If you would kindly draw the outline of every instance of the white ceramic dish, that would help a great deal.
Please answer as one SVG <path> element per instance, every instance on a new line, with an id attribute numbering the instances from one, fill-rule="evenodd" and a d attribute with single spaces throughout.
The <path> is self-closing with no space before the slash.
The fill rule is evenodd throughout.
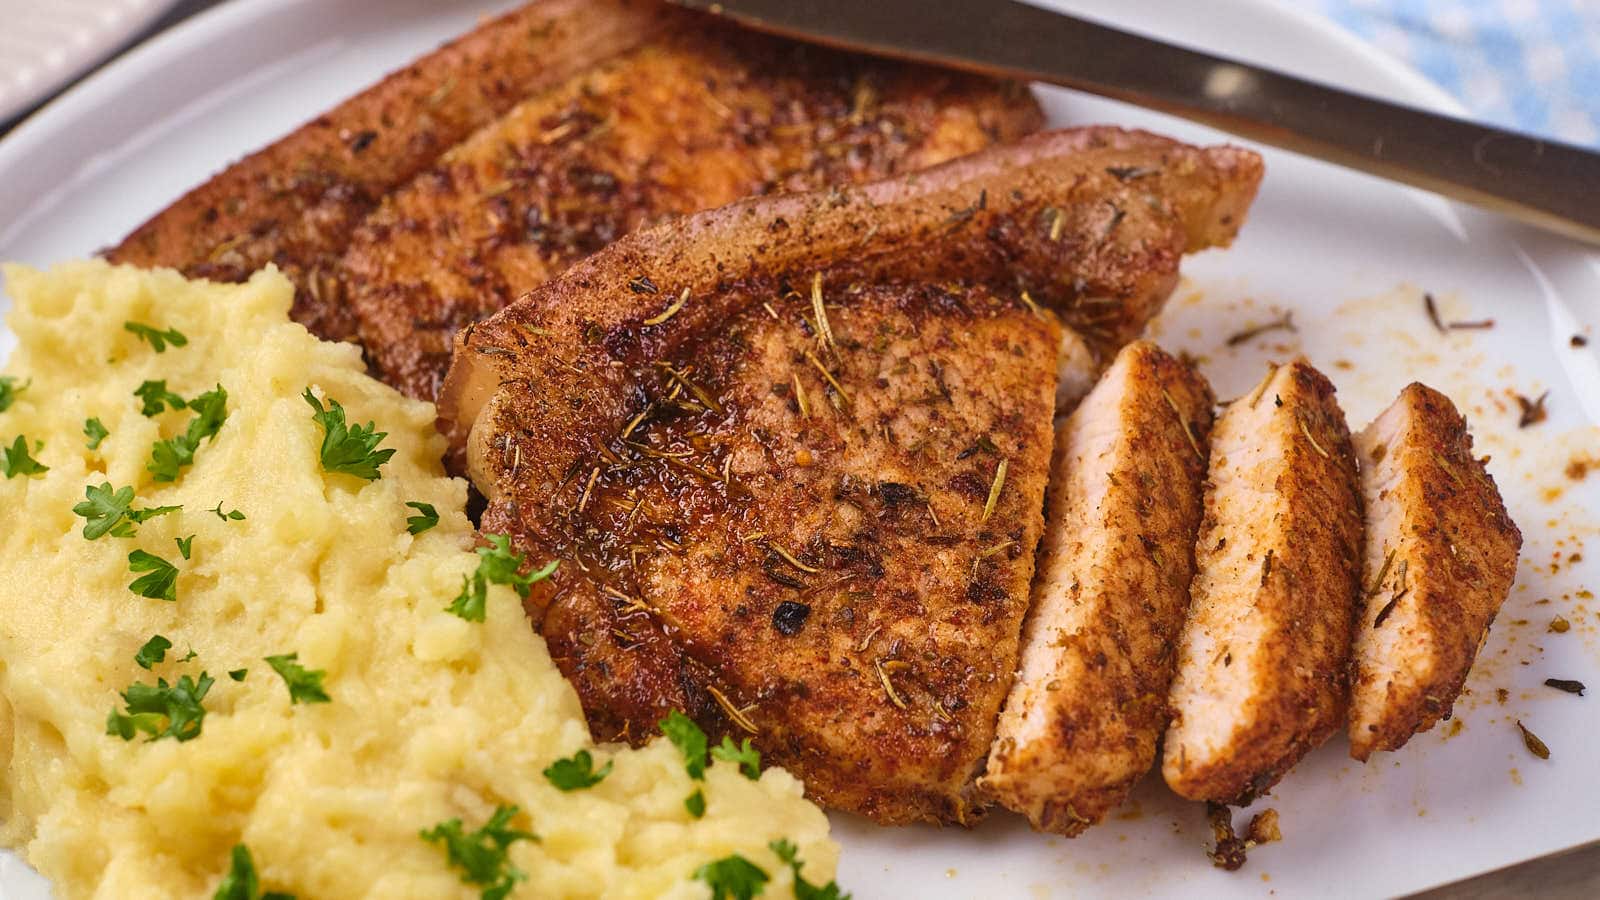
<path id="1" fill-rule="evenodd" d="M 173 0 L 0 0 L 0 123 L 14 117 L 46 97 L 74 77 L 111 54 L 175 4 Z"/>
<path id="2" fill-rule="evenodd" d="M 1260 805 L 1279 809 L 1286 840 L 1254 851 L 1245 870 L 1227 874 L 1207 864 L 1204 811 L 1178 801 L 1152 778 L 1116 818 L 1073 842 L 1032 834 L 1014 817 L 997 814 L 975 831 L 878 828 L 846 816 L 834 817 L 846 853 L 839 880 L 858 897 L 1239 896 L 1368 896 L 1407 893 L 1600 838 L 1600 743 L 1592 739 L 1597 698 L 1580 698 L 1541 686 L 1546 677 L 1580 679 L 1600 690 L 1600 617 L 1583 589 L 1600 586 L 1600 548 L 1575 561 L 1600 534 L 1600 476 L 1578 483 L 1563 473 L 1575 456 L 1600 461 L 1600 361 L 1569 339 L 1600 324 L 1600 259 L 1580 247 L 1392 185 L 1279 152 L 1268 152 L 1268 179 L 1238 246 L 1189 261 L 1187 281 L 1153 332 L 1164 344 L 1200 355 L 1222 398 L 1237 395 L 1258 376 L 1264 361 L 1303 350 L 1338 383 L 1353 428 L 1362 427 L 1409 380 L 1423 380 L 1450 393 L 1468 414 L 1526 538 L 1521 576 L 1457 708 L 1458 719 L 1363 767 L 1348 760 L 1342 737 L 1315 753 Z M 204 177 L 470 24 L 496 2 L 442 5 L 431 0 L 237 0 L 154 40 L 81 85 L 0 144 L 0 258 L 42 264 L 88 253 L 114 240 Z M 1265 0 L 1172 4 L 1158 0 L 1058 0 L 1062 5 L 1136 28 L 1448 112 L 1454 105 L 1426 81 L 1320 21 Z M 1054 123 L 1106 121 L 1148 126 L 1204 142 L 1224 138 L 1178 121 L 1059 90 L 1040 91 Z M 34 900 L 48 894 L 13 856 L 0 856 L 0 895 Z M 1446 320 L 1494 318 L 1494 329 L 1437 334 L 1422 313 L 1421 290 L 1437 295 Z M 1291 309 L 1298 327 L 1228 348 L 1225 336 Z M 1522 431 L 1508 389 L 1534 397 L 1548 388 L 1550 420 Z M 1548 762 L 1530 756 L 1513 725 L 1520 718 L 1554 753 Z M 1556 614 L 1573 625 L 1564 635 L 1546 630 Z M 12 340 L 0 329 L 0 358 Z"/>

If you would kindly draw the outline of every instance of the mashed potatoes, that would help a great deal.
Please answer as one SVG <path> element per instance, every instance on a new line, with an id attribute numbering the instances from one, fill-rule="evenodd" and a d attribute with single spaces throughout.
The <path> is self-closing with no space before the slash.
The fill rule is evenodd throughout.
<path id="1" fill-rule="evenodd" d="M 802 799 L 799 782 L 779 769 L 750 780 L 724 760 L 693 781 L 677 748 L 661 739 L 641 750 L 592 746 L 577 701 L 506 586 L 489 588 L 486 622 L 470 622 L 445 611 L 477 564 L 464 482 L 443 476 L 432 405 L 408 400 L 366 376 L 356 348 L 320 342 L 287 319 L 291 287 L 269 271 L 238 287 L 186 282 L 176 275 L 80 262 L 44 274 L 18 267 L 6 272 L 19 348 L 5 370 L 25 387 L 0 417 L 0 442 L 10 449 L 18 435 L 47 472 L 0 481 L 0 837 L 52 880 L 58 897 L 210 897 L 228 869 L 231 847 L 247 845 L 264 889 L 313 898 L 478 897 L 439 845 L 418 834 L 452 818 L 475 830 L 501 806 L 521 807 L 511 826 L 539 836 L 510 845 L 510 862 L 528 875 L 512 897 L 707 897 L 711 889 L 692 875 L 707 863 L 737 853 L 771 877 L 762 896 L 789 896 L 793 879 L 768 842 L 792 840 L 812 884 L 831 880 L 837 856 L 823 813 Z M 108 713 L 123 710 L 122 690 L 210 674 L 201 735 L 189 741 L 108 735 Z M 194 414 L 184 409 L 144 416 L 134 390 L 153 379 L 187 400 L 220 384 L 227 391 L 227 421 L 174 483 L 157 483 L 146 467 L 155 443 L 182 433 Z M 375 481 L 325 472 L 318 452 L 324 435 L 302 395 L 308 387 L 345 405 L 352 425 L 374 421 L 395 453 Z M 137 491 L 132 507 L 182 506 L 138 525 L 136 534 L 87 540 L 73 507 L 104 482 Z M 177 566 L 174 603 L 134 594 L 128 556 L 138 548 Z M 584 747 L 614 769 L 595 786 L 563 793 L 541 773 Z M 306 670 L 319 671 L 330 702 L 292 704 L 287 683 L 263 658 L 293 652 Z M 159 352 L 123 325 L 128 321 L 179 332 L 188 342 Z M 408 500 L 436 507 L 440 524 L 414 537 L 407 532 Z M 149 672 L 135 664 L 135 654 L 157 633 L 174 645 Z M 684 798 L 703 788 L 705 817 L 693 819 Z M 109 432 L 94 450 L 84 424 L 92 417 Z M 192 535 L 191 559 L 183 559 L 177 541 Z"/>

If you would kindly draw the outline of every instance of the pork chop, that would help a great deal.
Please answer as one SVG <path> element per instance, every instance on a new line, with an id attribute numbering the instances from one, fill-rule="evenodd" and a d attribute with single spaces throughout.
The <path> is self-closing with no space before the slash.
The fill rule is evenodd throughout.
<path id="1" fill-rule="evenodd" d="M 345 340 L 356 336 L 356 321 L 344 297 L 338 261 L 355 228 L 385 195 L 434 163 L 447 150 L 506 113 L 521 100 L 649 40 L 690 14 L 653 2 L 622 0 L 541 0 L 494 19 L 389 76 L 269 146 L 237 162 L 147 221 L 105 254 L 112 262 L 176 268 L 190 276 L 237 283 L 271 262 L 297 285 L 292 316 L 324 339 Z"/>
<path id="2" fill-rule="evenodd" d="M 1166 700 L 1176 661 L 1177 638 L 1188 607 L 1214 397 L 1200 374 L 1146 341 L 1129 344 L 1058 432 L 1044 533 L 1018 674 L 1002 714 L 981 786 L 1003 805 L 1028 817 L 1037 829 L 1073 836 L 1104 818 L 1151 768 L 1158 740 L 1167 723 Z"/>
<path id="3" fill-rule="evenodd" d="M 444 156 L 440 163 L 391 195 L 356 233 L 344 259 L 343 280 L 360 324 L 360 335 L 379 376 L 410 395 L 432 400 L 449 364 L 452 336 L 587 255 L 643 225 L 755 195 L 861 182 L 922 168 L 1036 131 L 1043 119 L 1030 93 L 1018 85 L 825 50 L 688 17 L 683 25 L 533 97 Z"/>
<path id="4" fill-rule="evenodd" d="M 1521 538 L 1482 462 L 1474 458 L 1466 422 L 1446 396 L 1415 382 L 1354 441 L 1362 466 L 1362 485 L 1366 506 L 1364 596 L 1355 628 L 1349 731 L 1352 757 L 1365 761 L 1374 750 L 1397 750 L 1413 735 L 1448 717 L 1480 646 L 1514 579 Z"/>
<path id="5" fill-rule="evenodd" d="M 1042 517 L 1061 334 L 1049 309 L 1094 326 L 1101 347 L 1133 333 L 1167 296 L 1182 252 L 1231 240 L 1261 176 L 1256 155 L 1227 148 L 1200 150 L 1146 134 L 1093 128 L 1033 137 L 902 178 L 851 188 L 747 201 L 624 237 L 459 337 L 441 399 L 441 424 L 488 500 L 482 530 L 507 535 L 534 560 L 561 558 L 565 563 L 528 604 L 600 737 L 642 740 L 669 708 L 683 709 L 715 735 L 748 734 L 768 757 L 797 773 L 820 801 L 887 821 L 972 821 L 981 810 L 972 790 L 1013 672 Z"/>
<path id="6" fill-rule="evenodd" d="M 1180 643 L 1178 668 L 1169 700 L 1175 717 L 1165 737 L 1163 774 L 1169 786 L 1183 798 L 1242 804 L 1274 785 L 1293 764 L 1337 730 L 1344 722 L 1351 626 L 1360 573 L 1361 504 L 1351 440 L 1331 382 L 1302 359 L 1273 370 L 1252 392 L 1230 404 L 1215 424 L 1190 611 Z"/>

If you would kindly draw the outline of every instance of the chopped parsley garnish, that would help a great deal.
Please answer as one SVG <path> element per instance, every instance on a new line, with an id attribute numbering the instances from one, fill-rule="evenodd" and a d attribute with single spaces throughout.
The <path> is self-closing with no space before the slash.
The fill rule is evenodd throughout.
<path id="1" fill-rule="evenodd" d="M 42 464 L 30 455 L 25 436 L 19 434 L 10 447 L 0 446 L 0 454 L 3 458 L 4 475 L 8 479 L 17 476 L 29 477 L 49 471 L 49 467 Z"/>
<path id="2" fill-rule="evenodd" d="M 678 710 L 673 710 L 658 724 L 662 734 L 677 747 L 684 758 L 686 770 L 690 777 L 696 780 L 703 780 L 707 761 L 707 737 L 696 723 Z"/>
<path id="3" fill-rule="evenodd" d="M 491 546 L 475 549 L 481 560 L 473 575 L 464 577 L 463 589 L 446 610 L 468 621 L 484 622 L 486 611 L 487 585 L 491 583 L 511 586 L 523 600 L 528 598 L 532 585 L 548 577 L 557 569 L 558 561 L 552 561 L 542 568 L 523 575 L 518 573 L 526 558 L 511 551 L 508 536 L 492 534 L 485 536 Z"/>
<path id="4" fill-rule="evenodd" d="M 712 900 L 750 900 L 761 893 L 770 879 L 765 871 L 738 854 L 734 854 L 703 865 L 694 872 L 693 878 L 704 882 L 711 888 Z"/>
<path id="5" fill-rule="evenodd" d="M 115 537 L 131 537 L 135 532 L 135 526 L 153 518 L 179 511 L 182 506 L 167 506 L 137 510 L 130 508 L 135 496 L 132 486 L 116 489 L 109 482 L 96 486 L 85 486 L 86 500 L 74 505 L 73 512 L 86 520 L 82 535 L 87 539 L 94 540 L 108 533 Z"/>
<path id="6" fill-rule="evenodd" d="M 133 393 L 142 403 L 141 414 L 147 417 L 153 417 L 168 409 L 175 411 L 185 409 L 188 403 L 180 396 L 168 390 L 166 380 L 148 381 L 142 383 Z"/>
<path id="7" fill-rule="evenodd" d="M 236 682 L 243 682 L 248 674 L 248 669 L 242 667 L 241 669 L 231 670 L 227 673 L 230 678 L 231 679 Z"/>
<path id="8" fill-rule="evenodd" d="M 395 449 L 377 450 L 377 446 L 387 436 L 387 432 L 375 432 L 375 423 L 371 422 L 351 428 L 347 425 L 344 408 L 335 400 L 329 397 L 330 409 L 325 409 L 308 386 L 303 396 L 314 411 L 313 419 L 324 429 L 324 437 L 320 450 L 321 461 L 325 471 L 347 474 L 370 481 L 382 478 L 378 468 L 394 456 Z"/>
<path id="9" fill-rule="evenodd" d="M 196 535 L 192 534 L 185 538 L 176 538 L 175 542 L 184 560 L 190 560 L 192 552 L 192 545 Z"/>
<path id="10" fill-rule="evenodd" d="M 109 431 L 98 418 L 90 418 L 85 421 L 83 432 L 88 439 L 86 445 L 88 449 L 93 450 L 98 449 L 103 440 L 109 435 Z"/>
<path id="11" fill-rule="evenodd" d="M 677 747 L 684 759 L 686 772 L 692 779 L 703 780 L 707 761 L 707 737 L 698 725 L 678 710 L 673 710 L 658 724 L 662 734 Z M 705 810 L 705 800 L 703 792 L 698 788 L 685 799 L 685 806 L 691 816 L 697 819 L 703 817 Z"/>
<path id="12" fill-rule="evenodd" d="M 136 573 L 145 572 L 128 586 L 133 593 L 148 598 L 175 601 L 175 584 L 178 573 L 178 569 L 165 559 L 142 550 L 133 550 L 128 557 L 130 571 Z"/>
<path id="13" fill-rule="evenodd" d="M 183 742 L 200 736 L 206 711 L 201 704 L 214 681 L 203 671 L 197 682 L 186 674 L 171 686 L 162 678 L 153 686 L 135 682 L 121 694 L 125 704 L 125 713 L 118 713 L 114 708 L 108 717 L 106 733 L 130 741 L 139 731 L 147 734 L 152 742 L 167 736 Z"/>
<path id="14" fill-rule="evenodd" d="M 784 863 L 790 867 L 793 874 L 793 890 L 796 900 L 850 900 L 850 895 L 843 893 L 835 881 L 830 881 L 827 885 L 819 887 L 807 882 L 801 875 L 802 862 L 798 856 L 798 848 L 791 842 L 786 839 L 778 839 L 769 843 L 769 847 Z"/>
<path id="15" fill-rule="evenodd" d="M 175 329 L 161 330 L 145 324 L 131 321 L 125 321 L 124 329 L 134 334 L 151 345 L 157 354 L 165 352 L 168 344 L 177 347 L 187 346 L 188 341 L 186 337 Z"/>
<path id="16" fill-rule="evenodd" d="M 0 376 L 0 412 L 6 412 L 13 404 L 17 396 L 29 387 L 30 382 L 18 383 L 18 379 L 13 376 Z"/>
<path id="17" fill-rule="evenodd" d="M 153 665 L 164 661 L 166 651 L 172 648 L 171 641 L 159 634 L 152 637 L 139 649 L 134 658 L 136 663 L 142 668 L 150 670 Z"/>
<path id="18" fill-rule="evenodd" d="M 156 442 L 152 450 L 152 459 L 146 466 L 157 482 L 176 482 L 182 468 L 192 464 L 195 453 L 203 440 L 214 440 L 227 418 L 226 404 L 227 392 L 219 384 L 214 390 L 202 394 L 188 402 L 188 408 L 195 412 L 184 433 L 168 440 Z"/>
<path id="19" fill-rule="evenodd" d="M 715 759 L 738 764 L 746 777 L 752 780 L 759 780 L 761 752 L 751 746 L 749 737 L 744 738 L 741 745 L 736 745 L 729 736 L 724 736 L 721 745 L 711 749 L 710 753 Z"/>
<path id="20" fill-rule="evenodd" d="M 282 677 L 287 684 L 292 704 L 307 703 L 325 703 L 332 701 L 321 685 L 326 673 L 322 670 L 307 670 L 297 662 L 297 653 L 266 657 L 265 661 Z"/>
<path id="21" fill-rule="evenodd" d="M 599 770 L 593 769 L 593 758 L 588 750 L 579 750 L 570 758 L 558 759 L 542 772 L 551 784 L 565 792 L 592 787 L 600 782 L 612 771 L 613 762 L 609 761 Z"/>
<path id="22" fill-rule="evenodd" d="M 419 515 L 407 517 L 408 531 L 413 536 L 429 530 L 438 525 L 440 519 L 435 507 L 429 504 L 415 501 L 405 503 L 407 507 L 417 510 Z"/>
<path id="23" fill-rule="evenodd" d="M 224 502 L 220 501 L 211 511 L 220 519 L 224 521 L 243 521 L 247 517 L 242 512 L 236 509 L 230 511 L 224 512 L 222 508 Z"/>
<path id="24" fill-rule="evenodd" d="M 230 865 L 213 896 L 213 900 L 295 900 L 294 895 L 280 892 L 261 892 L 260 883 L 250 852 L 245 845 L 239 844 L 232 848 Z"/>
<path id="25" fill-rule="evenodd" d="M 450 865 L 461 870 L 461 882 L 482 887 L 481 900 L 504 900 L 519 881 L 526 880 L 527 875 L 510 864 L 508 850 L 517 841 L 538 841 L 536 835 L 508 827 L 510 822 L 519 812 L 518 806 L 498 806 L 486 825 L 474 832 L 465 833 L 460 819 L 451 819 L 419 833 L 423 840 L 444 845 Z"/>

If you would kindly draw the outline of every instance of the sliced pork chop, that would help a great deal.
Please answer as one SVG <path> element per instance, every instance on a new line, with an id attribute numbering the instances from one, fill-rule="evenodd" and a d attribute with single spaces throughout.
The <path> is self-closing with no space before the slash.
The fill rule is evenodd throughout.
<path id="1" fill-rule="evenodd" d="M 1166 699 L 1176 662 L 1177 638 L 1188 608 L 1213 401 L 1209 386 L 1197 372 L 1146 341 L 1129 344 L 1058 432 L 1045 527 L 1017 679 L 1009 695 L 981 786 L 1004 806 L 1023 814 L 1040 830 L 1074 836 L 1118 806 L 1154 762 L 1158 740 L 1167 723 Z"/>
<path id="2" fill-rule="evenodd" d="M 1061 332 L 1048 309 L 1093 320 L 1102 347 L 1140 326 L 1172 287 L 1180 253 L 1232 238 L 1260 178 L 1259 159 L 1243 150 L 1193 148 L 1145 134 L 1094 129 L 1032 137 L 911 176 L 858 188 L 749 201 L 636 233 L 601 251 L 460 336 L 441 400 L 441 423 L 488 501 L 482 530 L 507 534 L 534 560 L 564 560 L 528 603 L 600 737 L 644 740 L 667 709 L 682 708 L 716 736 L 749 734 L 769 758 L 794 770 L 819 800 L 885 821 L 971 821 L 980 811 L 972 790 L 1012 676 L 1042 516 Z"/>
<path id="3" fill-rule="evenodd" d="M 1446 396 L 1415 382 L 1356 439 L 1366 510 L 1364 597 L 1355 627 L 1349 729 L 1352 757 L 1365 761 L 1373 751 L 1398 749 L 1414 734 L 1448 717 L 1482 642 L 1514 579 L 1521 537 L 1483 463 L 1474 458 L 1465 420 Z"/>
<path id="4" fill-rule="evenodd" d="M 1043 119 L 1027 89 L 976 77 L 825 50 L 697 19 L 535 96 L 452 151 L 434 167 L 389 197 L 353 237 L 341 277 L 360 322 L 360 335 L 379 376 L 412 396 L 433 399 L 448 366 L 454 332 L 487 316 L 581 258 L 643 225 L 768 192 L 813 190 L 912 171 L 1036 131 Z"/>
<path id="5" fill-rule="evenodd" d="M 649 40 L 690 15 L 661 4 L 637 0 L 541 0 L 490 21 L 347 100 L 273 144 L 237 162 L 143 224 L 106 254 L 113 262 L 177 268 L 189 276 L 239 282 L 269 262 L 278 266 L 297 285 L 293 317 L 324 339 L 353 339 L 357 323 L 344 297 L 338 261 L 355 228 L 385 195 L 434 163 L 440 155 L 529 96 Z"/>
<path id="6" fill-rule="evenodd" d="M 1352 619 L 1360 572 L 1361 503 L 1350 436 L 1331 383 L 1302 359 L 1273 370 L 1252 392 L 1229 405 L 1213 431 L 1203 523 L 1197 545 L 1191 609 L 1180 644 L 1178 671 L 1169 696 L 1174 718 L 1164 741 L 1163 776 L 1181 797 L 1225 803 L 1244 802 L 1273 786 L 1292 765 L 1343 725 Z"/>

